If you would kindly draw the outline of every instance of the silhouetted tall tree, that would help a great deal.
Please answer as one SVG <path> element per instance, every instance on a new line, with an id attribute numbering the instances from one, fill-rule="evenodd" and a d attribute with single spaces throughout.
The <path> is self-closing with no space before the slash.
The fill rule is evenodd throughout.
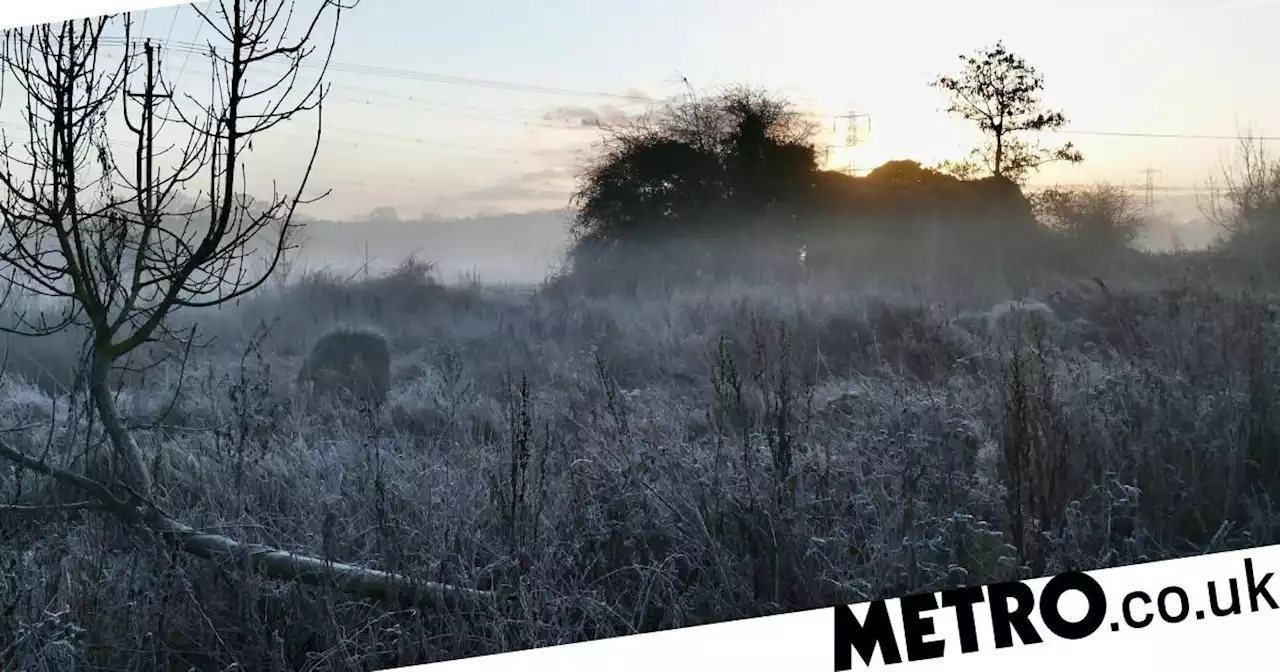
<path id="1" fill-rule="evenodd" d="M 1016 135 L 1022 132 L 1056 130 L 1066 125 L 1066 119 L 1062 112 L 1046 110 L 1040 99 L 1044 84 L 1042 76 L 1022 58 L 1008 51 L 1001 41 L 994 46 L 981 49 L 972 56 L 962 55 L 963 69 L 959 77 L 940 76 L 931 84 L 950 93 L 952 101 L 947 111 L 976 123 L 989 140 L 985 146 L 974 149 L 971 156 L 974 164 L 983 165 L 994 175 L 1020 183 L 1043 164 L 1054 161 L 1081 162 L 1084 156 L 1069 142 L 1059 148 L 1045 149 Z M 955 173 L 958 166 L 953 164 L 948 167 Z"/>

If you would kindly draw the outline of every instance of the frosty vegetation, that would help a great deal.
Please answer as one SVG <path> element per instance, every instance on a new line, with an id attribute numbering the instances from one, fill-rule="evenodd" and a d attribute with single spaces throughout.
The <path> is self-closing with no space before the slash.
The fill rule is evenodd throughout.
<path id="1" fill-rule="evenodd" d="M 177 517 L 276 546 L 464 586 L 508 586 L 520 596 L 514 611 L 398 611 L 321 589 L 284 585 L 123 537 L 113 521 L 84 512 L 4 517 L 5 603 L 14 606 L 11 656 L 64 641 L 51 613 L 85 631 L 79 655 L 117 669 L 215 669 L 235 661 L 256 669 L 302 669 L 318 650 L 354 669 L 363 660 L 387 666 L 636 632 L 1079 568 L 1094 568 L 1280 541 L 1271 501 L 1277 482 L 1275 326 L 1268 295 L 1211 280 L 1142 278 L 1071 306 L 1084 321 L 1016 341 L 957 324 L 946 307 L 903 293 L 854 291 L 820 284 L 692 287 L 649 298 L 517 297 L 433 285 L 417 267 L 386 278 L 341 284 L 319 275 L 201 323 L 220 338 L 189 361 L 150 370 L 119 391 L 122 412 L 136 425 L 167 505 Z M 354 310 L 389 333 L 394 371 L 389 412 L 378 425 L 353 412 L 323 423 L 283 410 L 309 336 L 354 315 L 342 296 L 378 295 L 383 309 Z M 85 459 L 92 432 L 57 393 L 76 364 L 71 347 L 11 339 L 3 414 L 11 436 L 71 462 Z M 11 502 L 31 505 L 65 501 L 10 469 L 3 484 Z"/>
<path id="2" fill-rule="evenodd" d="M 199 327 L 199 347 L 163 338 L 130 356 L 113 386 L 117 407 L 145 457 L 159 505 L 172 519 L 252 544 L 505 597 L 437 605 L 414 599 L 363 598 L 334 586 L 288 582 L 186 553 L 178 544 L 106 515 L 66 483 L 5 462 L 0 481 L 0 669 L 221 670 L 373 669 L 706 623 L 909 593 L 1279 542 L 1280 398 L 1273 274 L 1255 256 L 1276 213 L 1250 215 L 1251 244 L 1164 255 L 1080 246 L 1078 239 L 1019 218 L 1032 207 L 1015 186 L 949 177 L 904 163 L 864 179 L 823 174 L 825 213 L 808 212 L 806 270 L 791 267 L 795 237 L 697 235 L 626 238 L 606 207 L 630 187 L 602 179 L 582 207 L 578 253 L 566 271 L 532 293 L 437 283 L 428 264 L 412 261 L 386 276 L 355 279 L 303 272 L 217 309 L 174 313 L 170 332 Z M 101 427 L 69 393 L 78 388 L 84 334 L 73 327 L 46 337 L 6 336 L 0 412 L 5 441 L 69 473 L 102 474 L 111 466 Z M 370 414 L 341 401 L 299 403 L 295 383 L 319 335 L 342 324 L 368 324 L 385 337 L 390 372 L 386 405 Z M 715 173 L 732 163 L 705 157 L 666 140 L 646 147 Z M 996 227 L 1024 231 L 1032 242 L 991 255 Z M 742 224 L 765 210 L 735 202 L 713 225 Z M 954 244 L 937 244 L 940 223 L 960 232 Z"/>

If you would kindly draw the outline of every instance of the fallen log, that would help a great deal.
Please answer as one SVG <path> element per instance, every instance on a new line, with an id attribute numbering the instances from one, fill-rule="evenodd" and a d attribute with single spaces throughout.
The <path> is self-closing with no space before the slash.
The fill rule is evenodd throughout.
<path id="1" fill-rule="evenodd" d="M 0 441 L 0 457 L 79 488 L 96 498 L 95 506 L 78 503 L 77 508 L 97 508 L 111 513 L 125 522 L 149 532 L 177 538 L 188 553 L 208 560 L 237 564 L 271 579 L 298 582 L 319 587 L 332 587 L 357 597 L 368 598 L 387 603 L 395 603 L 412 608 L 423 606 L 446 608 L 468 605 L 495 607 L 512 595 L 420 580 L 408 576 L 302 555 L 265 545 L 243 542 L 227 536 L 200 531 L 164 513 L 147 502 L 121 500 L 101 483 L 85 476 L 57 468 Z M 19 512 L 27 509 L 10 507 L 9 512 Z M 46 507 L 32 507 L 32 512 Z"/>

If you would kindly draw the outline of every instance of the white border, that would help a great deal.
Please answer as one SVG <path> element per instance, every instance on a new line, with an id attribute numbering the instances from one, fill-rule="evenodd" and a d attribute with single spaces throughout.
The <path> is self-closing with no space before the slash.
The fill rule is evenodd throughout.
<path id="1" fill-rule="evenodd" d="M 1105 591 L 1108 607 L 1105 622 L 1093 635 L 1077 640 L 1060 640 L 1047 631 L 1037 612 L 1030 618 L 1043 639 L 1042 644 L 1014 646 L 995 650 L 989 617 L 984 605 L 975 606 L 980 651 L 961 654 L 952 610 L 940 609 L 929 613 L 937 634 L 925 640 L 946 639 L 946 656 L 916 663 L 905 660 L 898 598 L 886 601 L 905 662 L 885 666 L 877 652 L 867 667 L 855 651 L 852 671 L 868 669 L 911 672 L 986 672 L 1042 670 L 1085 672 L 1119 670 L 1268 670 L 1276 667 L 1274 644 L 1280 636 L 1280 609 L 1249 610 L 1244 561 L 1250 558 L 1256 579 L 1272 574 L 1265 588 L 1280 604 L 1280 545 L 1272 546 L 1087 572 Z M 397 669 L 403 672 L 509 672 L 546 669 L 558 672 L 652 672 L 656 670 L 721 670 L 775 672 L 831 672 L 834 668 L 834 612 L 830 608 L 812 611 L 459 660 Z M 1190 611 L 1207 610 L 1207 582 L 1214 581 L 1223 598 L 1228 580 L 1236 579 L 1243 610 L 1239 615 L 1188 619 L 1175 625 L 1157 619 L 1142 630 L 1123 626 L 1114 632 L 1109 624 L 1122 620 L 1121 601 L 1134 590 L 1148 593 L 1153 600 L 1166 586 L 1179 586 L 1190 595 Z M 1085 599 L 1072 591 L 1063 596 L 1063 617 L 1073 622 L 1084 617 Z M 1155 611 L 1155 605 L 1134 604 L 1129 613 L 1138 620 Z M 1038 596 L 1050 577 L 1023 582 Z M 870 604 L 853 605 L 854 614 L 863 619 Z"/>
<path id="2" fill-rule="evenodd" d="M 186 4 L 200 4 L 207 0 L 0 0 L 0 28 L 24 27 L 76 18 L 80 18 L 119 13 L 127 11 L 139 11 Z"/>

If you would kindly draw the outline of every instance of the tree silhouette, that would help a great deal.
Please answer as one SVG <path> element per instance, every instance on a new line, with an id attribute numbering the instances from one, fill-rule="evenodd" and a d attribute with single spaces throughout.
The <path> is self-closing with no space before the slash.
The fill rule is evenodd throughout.
<path id="1" fill-rule="evenodd" d="M 890 161 L 862 178 L 818 169 L 814 141 L 818 128 L 784 100 L 761 91 L 738 87 L 704 99 L 692 93 L 637 118 L 600 126 L 602 137 L 594 159 L 579 176 L 568 261 L 570 274 L 596 289 L 611 291 L 654 281 L 666 284 L 711 277 L 769 277 L 800 271 L 799 248 L 806 247 L 806 269 L 843 272 L 860 244 L 910 245 L 924 238 L 937 241 L 947 255 L 986 260 L 1012 258 L 1039 242 L 1042 230 L 1017 182 L 1000 176 L 957 175 L 946 167 L 927 168 L 912 160 Z M 1026 115 L 1031 103 L 1004 106 L 1006 118 L 996 118 L 1003 172 L 1031 167 L 1029 146 L 1015 142 L 1007 133 L 1032 127 Z"/>
<path id="2" fill-rule="evenodd" d="M 689 254 L 697 254 L 695 239 L 740 234 L 776 233 L 785 230 L 777 224 L 791 219 L 793 208 L 813 186 L 817 163 L 814 142 L 816 127 L 785 100 L 757 90 L 736 86 L 710 98 L 700 98 L 694 94 L 662 106 L 635 120 L 601 125 L 602 137 L 596 158 L 581 175 L 573 200 L 577 209 L 572 228 L 574 239 L 572 258 L 575 268 L 594 266 L 616 268 L 621 254 L 634 256 L 637 246 L 659 244 L 668 249 L 677 241 Z M 689 261 L 667 257 L 675 264 Z"/>
<path id="3" fill-rule="evenodd" d="M 1054 161 L 1081 162 L 1084 156 L 1069 142 L 1059 148 L 1045 149 L 1016 135 L 1022 132 L 1051 131 L 1065 127 L 1066 119 L 1062 112 L 1045 110 L 1039 97 L 1045 85 L 1042 76 L 1022 58 L 1008 51 L 1001 41 L 994 46 L 982 48 L 973 55 L 960 55 L 963 67 L 960 77 L 940 76 L 930 85 L 950 93 L 951 103 L 947 110 L 977 124 L 988 139 L 987 144 L 972 151 L 970 167 L 953 163 L 948 166 L 950 172 L 962 174 L 976 165 L 983 165 L 994 175 L 1020 183 L 1043 164 Z"/>

